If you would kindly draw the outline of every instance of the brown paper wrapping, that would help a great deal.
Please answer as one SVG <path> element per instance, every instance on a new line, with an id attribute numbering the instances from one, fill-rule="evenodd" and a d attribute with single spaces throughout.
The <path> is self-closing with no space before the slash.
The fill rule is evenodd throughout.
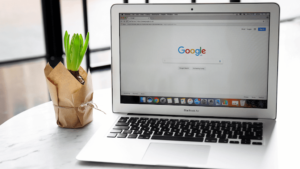
<path id="1" fill-rule="evenodd" d="M 85 81 L 85 84 L 83 85 L 66 69 L 64 65 L 60 62 L 54 69 L 48 63 L 45 68 L 44 71 L 47 83 L 47 84 L 54 107 L 56 120 L 58 126 L 65 128 L 79 128 L 83 127 L 89 123 L 93 121 L 93 106 L 87 106 L 87 102 L 92 102 L 93 98 L 93 90 L 91 76 L 89 72 L 88 75 L 82 67 L 79 68 L 79 72 L 82 77 Z"/>

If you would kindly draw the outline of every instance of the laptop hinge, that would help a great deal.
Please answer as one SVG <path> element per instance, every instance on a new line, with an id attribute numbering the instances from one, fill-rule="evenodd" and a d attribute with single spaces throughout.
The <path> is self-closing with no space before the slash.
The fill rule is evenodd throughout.
<path id="1" fill-rule="evenodd" d="M 156 116 L 171 117 L 178 117 L 193 118 L 209 118 L 224 119 L 234 119 L 249 120 L 258 120 L 258 118 L 252 118 L 236 117 L 230 117 L 214 116 L 189 116 L 177 115 L 173 115 L 157 114 L 145 114 L 131 113 L 126 114 L 128 115 L 143 116 Z"/>

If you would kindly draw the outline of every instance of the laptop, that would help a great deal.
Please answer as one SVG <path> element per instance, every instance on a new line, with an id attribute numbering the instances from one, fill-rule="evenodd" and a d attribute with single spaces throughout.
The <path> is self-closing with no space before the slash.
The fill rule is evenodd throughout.
<path id="1" fill-rule="evenodd" d="M 276 124 L 278 60 L 279 18 L 279 7 L 276 3 L 256 4 L 242 4 L 116 4 L 111 7 L 112 82 L 112 108 L 115 118 L 111 125 L 100 129 L 85 146 L 77 156 L 77 160 L 84 161 L 161 166 L 170 166 L 198 168 L 276 168 Z"/>

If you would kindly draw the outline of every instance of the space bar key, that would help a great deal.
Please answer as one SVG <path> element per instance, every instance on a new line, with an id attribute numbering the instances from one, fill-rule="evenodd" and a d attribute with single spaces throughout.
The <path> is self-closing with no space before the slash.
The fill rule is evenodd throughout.
<path id="1" fill-rule="evenodd" d="M 181 141 L 190 141 L 203 142 L 204 138 L 202 137 L 192 137 L 194 138 L 188 137 L 184 137 L 168 136 L 159 136 L 154 135 L 151 139 L 156 140 L 166 140 Z"/>

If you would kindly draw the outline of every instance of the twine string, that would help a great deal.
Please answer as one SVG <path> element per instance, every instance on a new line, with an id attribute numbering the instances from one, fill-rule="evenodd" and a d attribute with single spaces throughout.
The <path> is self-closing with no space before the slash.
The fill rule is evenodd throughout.
<path id="1" fill-rule="evenodd" d="M 93 108 L 104 113 L 105 115 L 106 113 L 105 112 L 98 108 L 97 104 L 96 104 L 91 101 L 89 101 L 89 102 L 81 104 L 79 107 L 64 107 L 56 105 L 53 104 L 54 107 L 66 109 L 71 109 L 78 108 L 80 110 L 82 108 L 84 108 L 84 111 L 87 106 L 88 106 Z"/>

